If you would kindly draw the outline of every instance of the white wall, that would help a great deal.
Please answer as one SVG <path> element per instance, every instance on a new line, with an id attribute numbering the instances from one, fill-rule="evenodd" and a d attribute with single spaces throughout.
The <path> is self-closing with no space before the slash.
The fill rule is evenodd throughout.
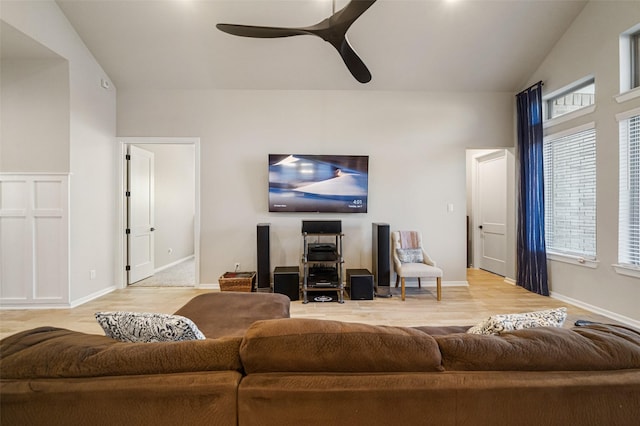
<path id="1" fill-rule="evenodd" d="M 70 298 L 72 305 L 114 288 L 116 217 L 116 181 L 115 121 L 116 93 L 113 84 L 108 91 L 100 87 L 101 79 L 108 78 L 54 1 L 18 1 L 2 0 L 2 20 L 68 61 L 69 73 L 69 132 L 68 149 L 70 180 Z M 96 273 L 95 279 L 90 279 L 90 273 L 93 269 Z M 34 126 L 33 122 L 23 125 Z"/>
<path id="2" fill-rule="evenodd" d="M 69 68 L 68 61 L 61 59 L 3 59 L 0 65 L 0 96 L 2 113 L 0 171 L 7 172 L 69 172 Z"/>
<path id="3" fill-rule="evenodd" d="M 118 135 L 123 136 L 197 136 L 201 138 L 201 283 L 215 283 L 220 275 L 240 261 L 242 269 L 256 269 L 256 223 L 271 223 L 271 266 L 299 265 L 302 243 L 300 228 L 302 219 L 343 219 L 345 267 L 371 267 L 371 222 L 388 222 L 392 229 L 418 229 L 423 232 L 428 249 L 445 271 L 444 281 L 466 281 L 466 213 L 465 152 L 467 147 L 508 147 L 513 145 L 513 95 L 509 93 L 440 93 L 341 91 L 165 91 L 121 90 L 118 94 Z M 267 157 L 269 153 L 348 154 L 369 155 L 369 210 L 368 214 L 336 215 L 268 213 L 267 200 Z M 447 203 L 454 204 L 454 213 L 447 213 Z"/>
<path id="4" fill-rule="evenodd" d="M 596 83 L 596 111 L 588 115 L 546 130 L 546 134 L 595 121 L 597 137 L 597 256 L 599 263 L 596 269 L 549 260 L 550 288 L 553 296 L 570 300 L 610 315 L 616 315 L 640 321 L 640 279 L 618 275 L 611 266 L 617 262 L 618 242 L 618 126 L 614 115 L 640 106 L 640 98 L 618 103 L 614 98 L 619 92 L 619 35 L 640 22 L 640 1 L 621 2 L 591 1 L 585 8 L 530 79 L 530 83 L 540 80 L 544 81 L 544 92 L 549 93 L 588 75 L 594 75 Z"/>

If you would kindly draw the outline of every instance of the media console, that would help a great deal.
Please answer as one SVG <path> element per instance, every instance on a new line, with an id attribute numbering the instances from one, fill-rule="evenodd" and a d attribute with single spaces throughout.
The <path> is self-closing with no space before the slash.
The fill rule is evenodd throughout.
<path id="1" fill-rule="evenodd" d="M 302 263 L 303 267 L 303 281 L 302 285 L 303 303 L 311 301 L 320 302 L 328 302 L 336 300 L 340 303 L 344 303 L 343 264 L 344 260 L 342 256 L 342 242 L 341 221 L 303 221 L 302 225 L 303 245 Z"/>

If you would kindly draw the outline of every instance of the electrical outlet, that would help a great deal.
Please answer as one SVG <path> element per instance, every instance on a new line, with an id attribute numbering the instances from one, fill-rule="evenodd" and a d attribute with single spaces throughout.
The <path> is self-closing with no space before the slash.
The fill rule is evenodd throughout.
<path id="1" fill-rule="evenodd" d="M 238 262 L 237 261 L 234 265 L 235 269 L 234 271 L 236 272 L 239 271 L 240 267 L 240 263 Z"/>

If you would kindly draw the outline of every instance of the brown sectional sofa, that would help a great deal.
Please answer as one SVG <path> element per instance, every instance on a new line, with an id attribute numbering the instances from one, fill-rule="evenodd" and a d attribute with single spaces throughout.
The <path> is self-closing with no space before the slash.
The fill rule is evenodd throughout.
<path id="1" fill-rule="evenodd" d="M 640 417 L 640 333 L 620 327 L 599 325 L 573 329 L 541 328 L 511 332 L 498 336 L 471 335 L 462 333 L 460 327 L 422 328 L 381 327 L 316 320 L 291 319 L 258 322 L 248 330 L 239 349 L 245 373 L 239 387 L 239 425 L 343 424 L 478 425 L 635 425 Z"/>
<path id="2" fill-rule="evenodd" d="M 498 336 L 469 335 L 463 332 L 469 327 L 396 327 L 367 325 L 334 321 L 288 318 L 288 304 L 277 297 L 255 312 L 257 322 L 245 316 L 231 336 L 213 336 L 218 328 L 205 318 L 229 318 L 229 304 L 214 313 L 203 308 L 212 300 L 198 299 L 177 312 L 191 313 L 196 324 L 209 332 L 207 340 L 164 343 L 121 343 L 106 337 L 52 328 L 42 328 L 19 333 L 0 341 L 0 424 L 20 424 L 287 425 L 511 425 L 636 425 L 640 416 L 640 332 L 613 325 L 593 325 L 571 329 L 540 328 L 508 332 Z M 272 303 L 281 304 L 273 313 L 267 307 Z M 268 299 L 253 295 L 253 303 Z"/>
<path id="3" fill-rule="evenodd" d="M 243 374 L 238 351 L 242 338 L 235 337 L 184 342 L 158 343 L 123 343 L 104 336 L 92 335 L 61 329 L 43 327 L 8 337 L 1 342 L 0 425 L 91 425 L 236 424 L 236 392 Z"/>

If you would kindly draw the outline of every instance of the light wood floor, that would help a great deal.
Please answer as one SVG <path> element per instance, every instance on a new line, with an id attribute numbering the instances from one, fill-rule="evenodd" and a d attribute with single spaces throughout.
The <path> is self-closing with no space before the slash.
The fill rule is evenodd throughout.
<path id="1" fill-rule="evenodd" d="M 408 282 L 406 301 L 402 302 L 398 290 L 392 287 L 393 298 L 379 298 L 369 301 L 345 301 L 344 305 L 333 302 L 304 304 L 300 301 L 291 302 L 291 316 L 299 318 L 317 318 L 382 325 L 414 326 L 421 325 L 471 325 L 497 313 L 525 312 L 567 306 L 568 317 L 564 327 L 571 327 L 577 319 L 616 323 L 610 319 L 554 299 L 533 294 L 520 287 L 504 282 L 503 278 L 484 271 L 470 269 L 467 274 L 469 286 L 443 287 L 442 302 L 436 302 L 435 287 L 417 288 L 417 282 Z M 102 335 L 102 331 L 95 320 L 94 313 L 98 311 L 127 311 L 173 313 L 196 295 L 213 291 L 177 287 L 173 288 L 131 287 L 116 291 L 72 309 L 22 310 L 0 310 L 0 338 L 28 329 L 41 326 L 53 326 Z"/>

